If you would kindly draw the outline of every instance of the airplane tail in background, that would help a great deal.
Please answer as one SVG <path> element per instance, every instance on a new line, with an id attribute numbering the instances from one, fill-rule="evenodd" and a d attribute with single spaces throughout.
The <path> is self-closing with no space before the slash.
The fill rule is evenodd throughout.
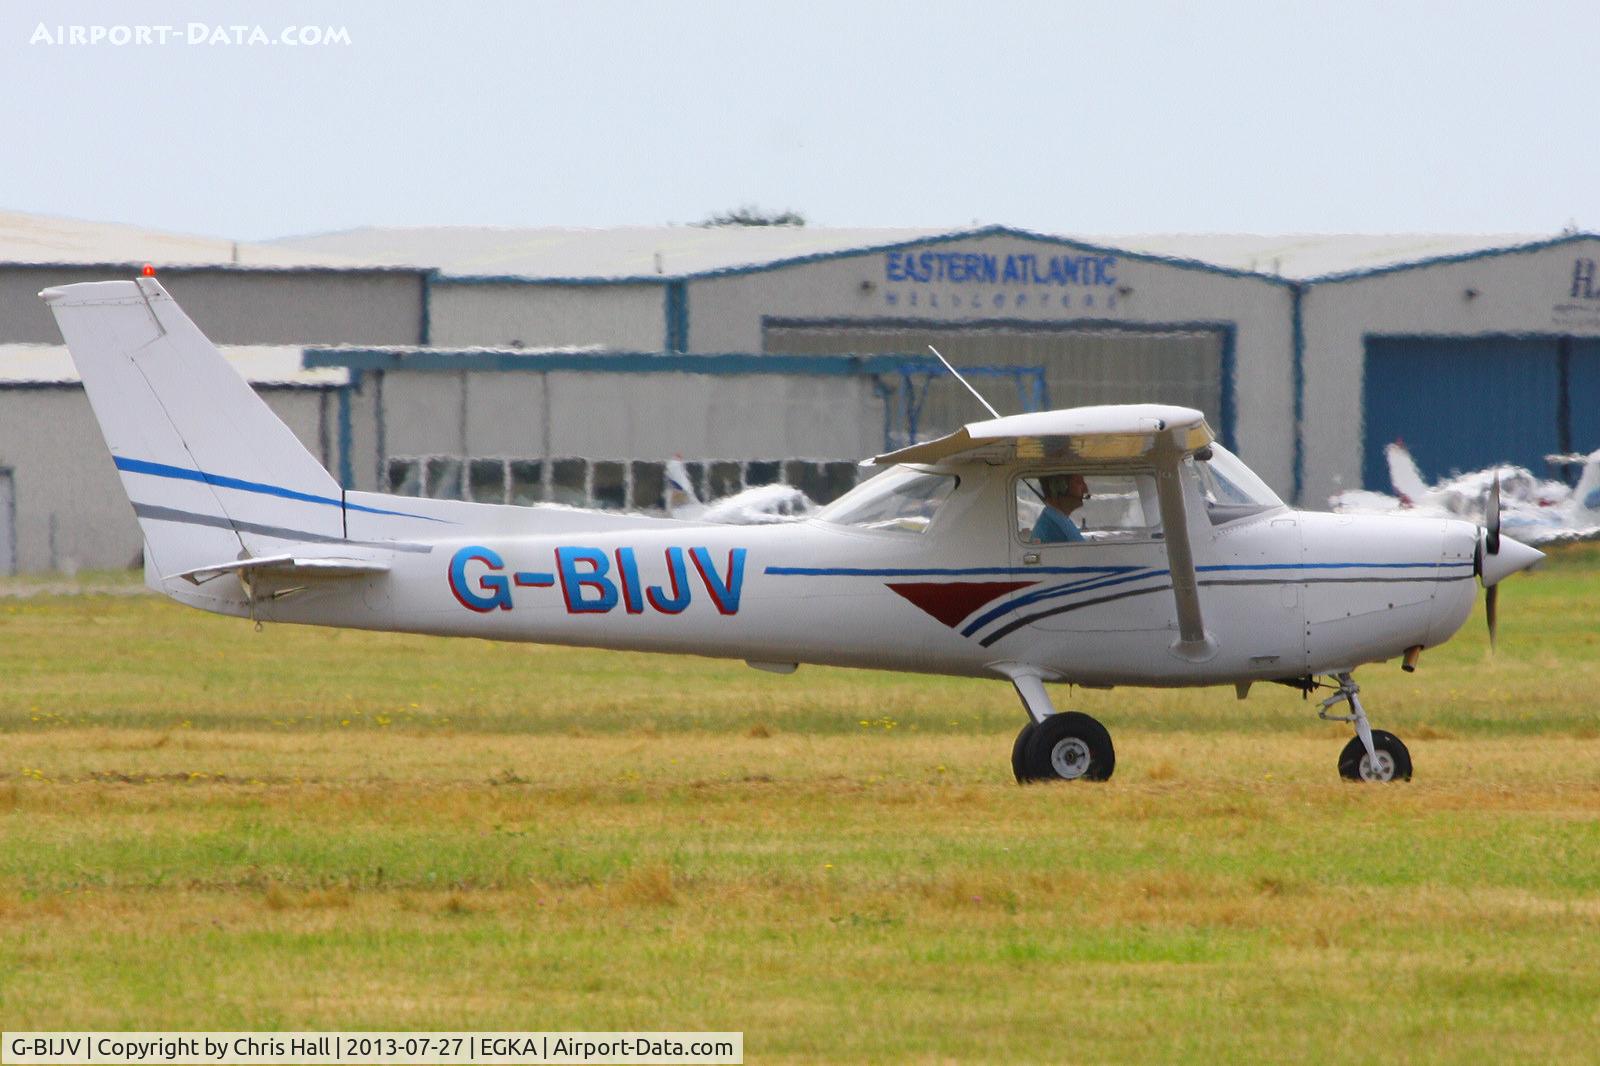
<path id="1" fill-rule="evenodd" d="M 232 560 L 283 552 L 285 546 L 344 540 L 344 499 L 340 485 L 227 362 L 153 277 L 132 280 L 86 283 L 47 289 L 40 294 L 50 307 L 68 347 L 145 538 L 147 579 L 150 583 Z"/>
<path id="2" fill-rule="evenodd" d="M 1600 450 L 1596 450 L 1585 457 L 1580 478 L 1574 487 L 1570 498 L 1581 513 L 1600 514 Z"/>
<path id="3" fill-rule="evenodd" d="M 1409 451 L 1401 441 L 1395 441 L 1384 448 L 1392 487 L 1403 506 L 1412 506 L 1422 501 L 1428 491 L 1428 486 Z"/>
<path id="4" fill-rule="evenodd" d="M 664 505 L 667 515 L 681 519 L 693 519 L 705 512 L 705 505 L 700 501 L 685 463 L 679 457 L 667 461 L 665 469 L 666 485 Z"/>

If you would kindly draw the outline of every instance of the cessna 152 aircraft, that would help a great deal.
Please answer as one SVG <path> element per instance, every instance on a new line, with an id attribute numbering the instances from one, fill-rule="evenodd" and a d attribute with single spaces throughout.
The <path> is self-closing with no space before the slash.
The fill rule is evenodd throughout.
<path id="1" fill-rule="evenodd" d="M 1018 780 L 1108 779 L 1116 762 L 1111 736 L 1093 717 L 1055 709 L 1045 684 L 1181 686 L 1283 682 L 1308 692 L 1332 677 L 1320 714 L 1354 724 L 1356 734 L 1338 758 L 1339 774 L 1353 780 L 1400 780 L 1412 774 L 1408 749 L 1393 734 L 1371 729 L 1351 673 L 1359 665 L 1404 655 L 1406 666 L 1461 627 L 1475 601 L 1474 576 L 1490 589 L 1491 631 L 1495 585 L 1543 556 L 1501 534 L 1492 504 L 1484 528 L 1464 521 L 1294 512 L 1217 441 L 1198 410 L 1150 404 L 1090 407 L 998 417 L 870 460 L 888 468 L 804 522 L 761 526 L 710 525 L 656 517 L 399 497 L 343 489 L 230 367 L 152 276 L 45 289 L 144 535 L 146 583 L 178 601 L 211 611 L 260 620 L 736 658 L 780 674 L 809 663 L 1007 679 L 1029 715 L 1012 749 Z"/>

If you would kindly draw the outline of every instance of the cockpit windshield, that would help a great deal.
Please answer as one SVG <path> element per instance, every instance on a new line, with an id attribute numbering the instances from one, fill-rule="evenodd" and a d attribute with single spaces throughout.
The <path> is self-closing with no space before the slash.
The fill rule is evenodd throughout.
<path id="1" fill-rule="evenodd" d="M 911 467 L 896 467 L 863 483 L 819 512 L 816 517 L 821 521 L 867 529 L 922 533 L 929 527 L 939 507 L 957 486 L 959 480 L 951 475 L 931 473 Z"/>
<path id="2" fill-rule="evenodd" d="M 1218 524 L 1265 511 L 1286 506 L 1270 488 L 1236 456 L 1218 444 L 1211 444 L 1209 448 L 1210 458 L 1195 457 L 1193 464 L 1211 521 Z"/>

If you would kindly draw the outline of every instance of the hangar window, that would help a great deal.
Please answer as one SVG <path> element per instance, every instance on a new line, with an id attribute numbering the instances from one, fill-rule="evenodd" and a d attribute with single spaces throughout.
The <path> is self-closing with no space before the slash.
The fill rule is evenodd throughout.
<path id="1" fill-rule="evenodd" d="M 824 521 L 874 530 L 916 533 L 924 533 L 932 523 L 940 506 L 956 488 L 958 480 L 955 476 L 925 472 L 911 467 L 900 467 L 871 479 L 824 509 L 817 517 Z"/>
<path id="2" fill-rule="evenodd" d="M 582 507 L 589 505 L 590 500 L 587 461 L 579 459 L 558 459 L 551 464 L 552 469 L 550 501 L 559 504 Z"/>
<path id="3" fill-rule="evenodd" d="M 736 494 L 746 488 L 740 463 L 733 461 L 718 461 L 707 464 L 706 477 L 706 491 L 701 498 L 715 499 Z"/>
<path id="4" fill-rule="evenodd" d="M 388 461 L 386 490 L 392 494 L 524 506 L 548 502 L 578 507 L 658 512 L 665 510 L 666 463 L 659 460 L 593 460 L 577 458 L 548 458 L 462 457 L 433 455 L 392 457 Z M 756 486 L 784 483 L 797 488 L 818 505 L 833 502 L 856 485 L 858 467 L 852 462 L 789 459 L 785 460 L 682 460 L 697 498 L 708 503 Z"/>
<path id="5" fill-rule="evenodd" d="M 629 504 L 635 509 L 648 509 L 660 506 L 665 494 L 665 464 L 661 462 L 641 461 L 633 461 L 630 470 L 631 479 L 629 493 Z"/>
<path id="6" fill-rule="evenodd" d="M 452 457 L 435 457 L 427 460 L 424 495 L 437 499 L 462 499 L 462 482 L 463 460 Z"/>
<path id="7" fill-rule="evenodd" d="M 780 463 L 765 461 L 754 461 L 745 463 L 744 482 L 747 487 L 755 487 L 781 482 Z"/>
<path id="8" fill-rule="evenodd" d="M 469 465 L 469 499 L 474 502 L 491 503 L 499 504 L 504 502 L 506 495 L 506 464 L 500 459 L 472 459 Z"/>
<path id="9" fill-rule="evenodd" d="M 389 460 L 388 468 L 388 490 L 391 494 L 416 497 L 422 495 L 423 460 L 411 458 L 397 458 Z"/>
<path id="10" fill-rule="evenodd" d="M 545 462 L 534 460 L 512 460 L 508 463 L 510 474 L 510 490 L 509 503 L 524 506 L 544 502 L 549 498 L 545 483 Z"/>
<path id="11" fill-rule="evenodd" d="M 613 461 L 598 461 L 591 464 L 591 481 L 590 498 L 599 507 L 605 509 L 622 509 L 628 507 L 626 464 Z"/>

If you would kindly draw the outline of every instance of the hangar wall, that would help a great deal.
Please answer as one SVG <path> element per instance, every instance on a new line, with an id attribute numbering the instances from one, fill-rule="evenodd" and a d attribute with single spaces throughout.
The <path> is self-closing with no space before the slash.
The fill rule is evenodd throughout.
<path id="1" fill-rule="evenodd" d="M 431 284 L 429 344 L 439 347 L 487 346 L 492 347 L 603 346 L 632 351 L 659 350 L 664 346 L 664 284 L 563 284 L 440 278 Z"/>
<path id="2" fill-rule="evenodd" d="M 323 343 L 420 344 L 424 313 L 424 271 L 376 268 L 368 270 L 259 270 L 225 267 L 163 268 L 158 278 L 213 343 L 250 345 Z M 0 339 L 8 343 L 60 344 L 60 334 L 45 304 L 36 295 L 42 288 L 132 275 L 134 268 L 99 266 L 0 266 Z"/>
<path id="3" fill-rule="evenodd" d="M 15 494 L 15 562 L 18 572 L 122 568 L 131 565 L 141 551 L 142 537 L 83 389 L 77 384 L 0 387 L 0 467 L 12 468 Z M 333 402 L 330 388 L 259 388 L 260 395 L 314 455 L 324 456 L 324 442 L 335 448 L 336 434 L 330 432 Z M 324 462 L 337 471 L 331 454 Z"/>
<path id="4" fill-rule="evenodd" d="M 882 406 L 867 378 L 847 376 L 809 377 L 802 375 L 568 371 L 438 371 L 386 371 L 383 376 L 381 420 L 386 457 L 427 456 L 526 458 L 582 457 L 618 461 L 672 458 L 782 458 L 854 459 L 877 452 L 882 444 Z M 360 437 L 376 443 L 376 432 Z"/>
<path id="5" fill-rule="evenodd" d="M 1304 409 L 1305 505 L 1318 508 L 1342 488 L 1361 486 L 1366 442 L 1363 401 L 1368 348 L 1371 338 L 1455 338 L 1465 354 L 1469 341 L 1495 337 L 1518 341 L 1600 337 L 1600 279 L 1593 264 L 1600 261 L 1600 239 L 1562 239 L 1540 246 L 1420 264 L 1311 283 L 1303 297 L 1305 400 Z M 1491 378 L 1479 392 L 1449 392 L 1476 399 L 1468 408 L 1439 411 L 1444 379 L 1424 377 L 1407 386 L 1410 394 L 1393 398 L 1397 405 L 1412 404 L 1417 414 L 1416 433 L 1425 431 L 1429 418 L 1478 419 L 1491 434 L 1496 413 L 1513 400 Z M 1527 344 L 1504 346 L 1503 360 L 1514 360 Z M 1600 440 L 1573 440 L 1573 446 L 1586 451 L 1600 446 Z M 1504 373 L 1515 374 L 1514 363 L 1505 363 Z M 1600 396 L 1591 396 L 1579 402 L 1600 403 Z M 1366 486 L 1386 491 L 1382 483 Z"/>
<path id="6" fill-rule="evenodd" d="M 1078 324 L 1086 328 L 1200 325 L 1227 330 L 1232 338 L 1234 437 L 1243 458 L 1279 492 L 1289 495 L 1293 487 L 1294 425 L 1284 415 L 1294 404 L 1292 303 L 1292 286 L 1279 280 L 1177 261 L 1125 255 L 1096 247 L 1010 235 L 922 243 L 909 247 L 823 257 L 792 265 L 695 278 L 687 282 L 688 351 L 761 350 L 766 318 L 925 322 L 943 324 L 981 321 L 999 328 Z M 907 264 L 905 255 L 927 253 L 994 257 L 1003 266 L 1009 257 L 1031 256 L 1026 280 L 1006 280 L 1001 266 L 995 281 L 971 277 L 965 266 L 924 271 L 920 262 Z M 1083 280 L 1060 283 L 1045 276 L 1045 262 L 1054 255 L 1106 261 L 1102 265 L 1080 264 Z"/>

